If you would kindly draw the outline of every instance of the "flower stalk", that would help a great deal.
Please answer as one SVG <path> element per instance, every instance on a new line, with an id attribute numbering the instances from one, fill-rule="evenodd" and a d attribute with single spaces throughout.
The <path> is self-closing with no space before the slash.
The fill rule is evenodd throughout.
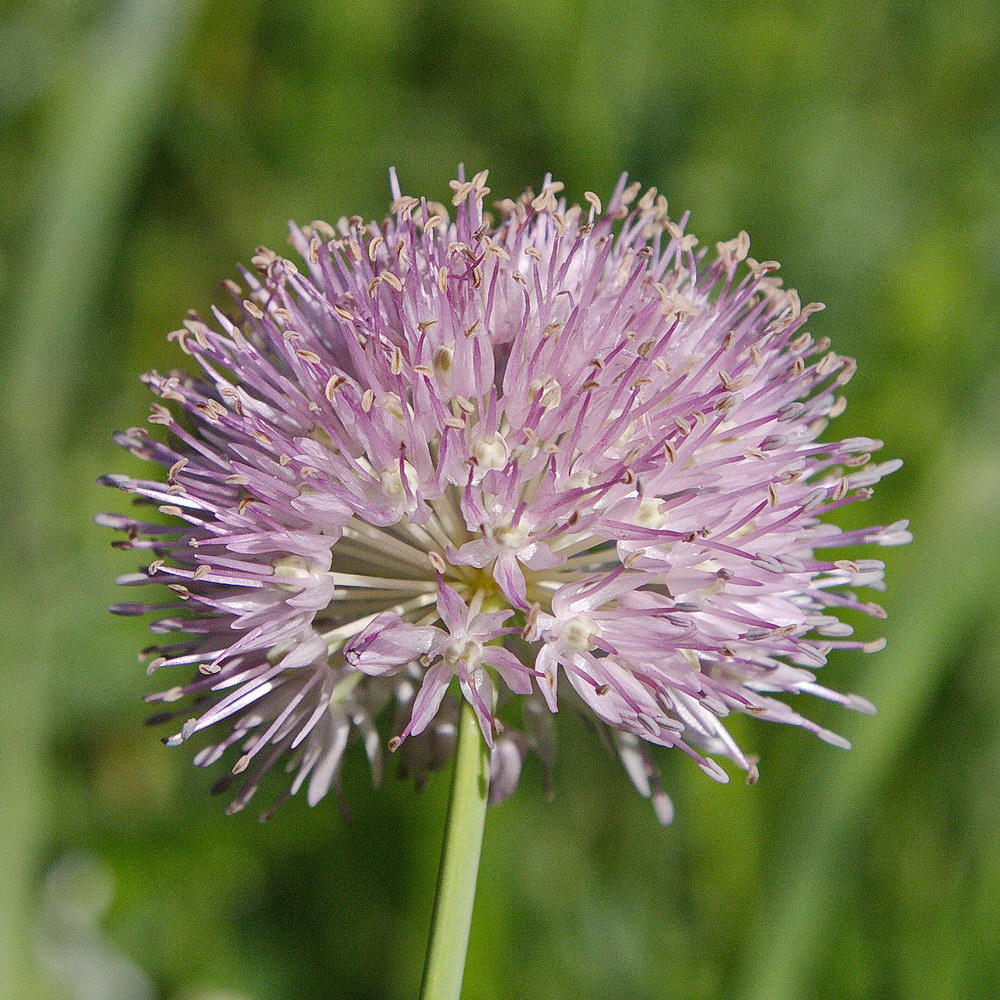
<path id="1" fill-rule="evenodd" d="M 477 879 L 489 789 L 489 755 L 473 708 L 467 700 L 461 709 L 457 750 L 443 843 L 436 896 L 429 937 L 420 1000 L 458 1000 L 461 992 Z"/>

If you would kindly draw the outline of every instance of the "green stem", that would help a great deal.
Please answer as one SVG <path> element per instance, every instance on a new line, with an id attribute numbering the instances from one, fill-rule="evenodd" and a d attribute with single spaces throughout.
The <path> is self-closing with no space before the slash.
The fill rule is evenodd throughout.
<path id="1" fill-rule="evenodd" d="M 461 990 L 479 865 L 489 786 L 489 755 L 472 706 L 463 700 L 459 728 L 458 743 L 435 901 L 420 1000 L 458 1000 Z"/>

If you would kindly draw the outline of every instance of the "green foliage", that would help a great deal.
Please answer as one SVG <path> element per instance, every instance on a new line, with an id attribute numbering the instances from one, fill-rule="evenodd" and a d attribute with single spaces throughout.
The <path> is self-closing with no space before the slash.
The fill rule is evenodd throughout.
<path id="1" fill-rule="evenodd" d="M 860 360 L 840 432 L 877 435 L 907 463 L 854 518 L 873 524 L 911 516 L 917 540 L 908 550 L 888 550 L 888 650 L 874 658 L 839 656 L 828 682 L 869 695 L 882 709 L 873 719 L 816 710 L 856 743 L 850 755 L 809 743 L 804 733 L 746 724 L 739 735 L 762 757 L 760 785 L 714 786 L 678 754 L 664 763 L 679 818 L 662 830 L 611 759 L 576 720 L 563 718 L 553 801 L 530 767 L 518 795 L 490 813 L 465 993 L 469 1000 L 512 996 L 665 998 L 960 998 L 1000 995 L 995 928 L 999 684 L 996 583 L 1000 464 L 996 459 L 1000 198 L 1000 10 L 972 0 L 708 4 L 413 0 L 23 2 L 7 6 L 0 50 L 0 296 L 3 307 L 3 650 L 0 703 L 4 878 L 0 896 L 0 997 L 192 1000 L 415 996 L 419 981 L 447 790 L 445 774 L 419 794 L 392 777 L 375 793 L 355 760 L 346 773 L 351 824 L 327 801 L 314 811 L 295 799 L 265 828 L 248 814 L 229 820 L 206 792 L 212 780 L 141 727 L 146 679 L 134 656 L 146 640 L 140 624 L 107 617 L 114 574 L 134 567 L 89 520 L 122 499 L 90 485 L 101 471 L 133 468 L 109 441 L 110 430 L 142 422 L 148 400 L 136 374 L 181 363 L 164 336 L 191 307 L 204 311 L 258 243 L 284 246 L 286 220 L 385 213 L 388 165 L 396 165 L 406 191 L 444 198 L 457 162 L 490 170 L 496 196 L 513 195 L 551 170 L 577 199 L 589 188 L 606 195 L 621 170 L 661 189 L 706 244 L 749 230 L 757 257 L 778 259 L 803 297 L 829 303 L 810 328 Z M 99 968 L 105 992 L 81 992 Z"/>

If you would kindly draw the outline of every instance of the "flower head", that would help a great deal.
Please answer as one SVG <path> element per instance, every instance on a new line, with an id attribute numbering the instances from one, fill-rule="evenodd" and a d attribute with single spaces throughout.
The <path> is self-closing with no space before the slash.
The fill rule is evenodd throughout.
<path id="1" fill-rule="evenodd" d="M 160 398 L 149 420 L 166 428 L 163 441 L 137 429 L 118 435 L 121 445 L 167 469 L 166 482 L 108 475 L 104 480 L 159 508 L 169 524 L 106 514 L 101 522 L 127 532 L 122 547 L 149 551 L 153 561 L 122 583 L 164 582 L 174 595 L 170 604 L 119 604 L 120 613 L 161 612 L 151 628 L 179 639 L 147 650 L 150 670 L 186 667 L 195 677 L 149 699 L 190 705 L 159 717 L 185 719 L 169 745 L 209 730 L 217 735 L 194 759 L 208 765 L 231 751 L 241 785 L 231 809 L 244 806 L 270 767 L 282 759 L 312 804 L 336 787 L 345 747 L 360 738 L 378 776 L 385 737 L 418 781 L 446 758 L 454 737 L 456 694 L 473 704 L 493 760 L 494 798 L 512 791 L 528 748 L 552 765 L 550 712 L 572 704 L 606 727 L 638 788 L 670 818 L 649 747 L 678 747 L 714 779 L 727 780 L 717 757 L 727 758 L 755 778 L 756 767 L 728 734 L 724 719 L 732 711 L 805 727 L 831 743 L 844 743 L 774 695 L 805 692 L 868 712 L 868 702 L 818 685 L 815 672 L 834 648 L 874 649 L 835 617 L 841 607 L 884 614 L 844 587 L 882 587 L 882 562 L 828 558 L 833 546 L 906 542 L 906 524 L 846 532 L 820 519 L 828 511 L 867 498 L 870 486 L 899 463 L 870 464 L 877 440 L 819 441 L 855 366 L 801 329 L 811 311 L 773 276 L 777 264 L 749 259 L 745 233 L 709 254 L 668 215 L 664 197 L 621 181 L 606 209 L 588 192 L 588 208 L 567 205 L 553 181 L 485 213 L 486 172 L 453 182 L 453 209 L 402 195 L 393 175 L 393 216 L 379 225 L 355 218 L 291 229 L 306 269 L 260 248 L 230 310 L 215 309 L 212 323 L 193 317 L 171 336 L 202 370 L 198 376 L 150 373 L 145 380 Z"/>

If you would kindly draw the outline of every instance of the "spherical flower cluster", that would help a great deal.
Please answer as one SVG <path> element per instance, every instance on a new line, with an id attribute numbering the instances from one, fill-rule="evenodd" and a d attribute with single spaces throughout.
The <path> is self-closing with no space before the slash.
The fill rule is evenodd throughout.
<path id="1" fill-rule="evenodd" d="M 906 542 L 906 524 L 844 532 L 821 515 L 861 499 L 896 463 L 870 464 L 879 442 L 865 438 L 820 442 L 855 365 L 800 329 L 812 311 L 774 277 L 777 264 L 750 259 L 746 233 L 708 253 L 668 215 L 665 198 L 621 180 L 606 209 L 588 192 L 586 208 L 564 202 L 557 181 L 485 212 L 486 172 L 452 182 L 454 209 L 402 195 L 393 174 L 392 218 L 377 224 L 356 217 L 291 229 L 305 269 L 261 247 L 229 311 L 215 310 L 212 325 L 193 315 L 171 337 L 202 369 L 198 376 L 150 373 L 145 380 L 160 399 L 149 420 L 167 431 L 160 439 L 136 428 L 118 435 L 122 446 L 165 467 L 166 481 L 103 477 L 168 516 L 166 523 L 107 514 L 98 520 L 127 534 L 118 546 L 150 552 L 151 562 L 122 584 L 165 583 L 170 603 L 117 605 L 119 613 L 157 612 L 154 633 L 180 633 L 172 644 L 148 648 L 149 669 L 188 668 L 194 677 L 149 698 L 188 706 L 156 717 L 187 719 L 165 742 L 173 746 L 208 730 L 217 735 L 194 758 L 201 765 L 236 756 L 219 789 L 241 781 L 230 810 L 242 808 L 279 760 L 293 776 L 282 799 L 304 787 L 311 805 L 337 786 L 345 748 L 360 739 L 378 777 L 386 742 L 418 782 L 447 759 L 454 738 L 458 696 L 471 702 L 492 755 L 492 797 L 509 795 L 530 749 L 550 768 L 554 752 L 550 712 L 573 705 L 608 733 L 635 784 L 666 822 L 673 811 L 658 779 L 650 747 L 677 747 L 716 780 L 728 780 L 716 757 L 728 758 L 754 781 L 757 768 L 725 729 L 731 711 L 804 727 L 834 745 L 845 741 L 800 715 L 775 694 L 809 693 L 869 712 L 868 702 L 818 685 L 815 674 L 833 648 L 873 649 L 835 616 L 841 607 L 884 615 L 845 586 L 882 587 L 882 562 L 828 557 L 833 546 Z"/>

